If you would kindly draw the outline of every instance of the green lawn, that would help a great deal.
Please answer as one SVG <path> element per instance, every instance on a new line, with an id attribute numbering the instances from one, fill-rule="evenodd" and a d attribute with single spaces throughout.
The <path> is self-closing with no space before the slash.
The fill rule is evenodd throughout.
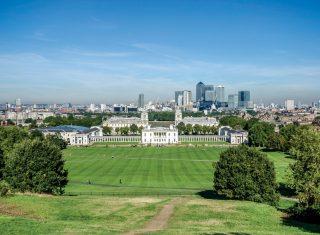
<path id="1" fill-rule="evenodd" d="M 176 194 L 194 194 L 203 190 L 207 190 L 212 188 L 212 179 L 213 175 L 212 162 L 219 160 L 219 154 L 226 148 L 218 147 L 139 147 L 134 148 L 130 147 L 111 147 L 107 148 L 103 147 L 73 148 L 71 147 L 64 151 L 66 161 L 66 165 L 69 171 L 69 177 L 70 181 L 66 189 L 66 193 L 93 193 L 137 195 Z M 275 163 L 279 183 L 284 180 L 285 171 L 288 165 L 292 160 L 288 158 L 282 153 L 267 153 Z"/>
<path id="2" fill-rule="evenodd" d="M 225 147 L 135 147 L 103 147 L 76 148 L 72 147 L 64 151 L 70 182 L 66 189 L 66 193 L 79 192 L 93 195 L 64 196 L 18 195 L 0 198 L 0 234 L 116 234 L 139 230 L 145 226 L 163 207 L 179 194 L 184 195 L 178 197 L 180 202 L 176 205 L 165 229 L 154 234 L 312 234 L 320 232 L 320 226 L 301 223 L 287 220 L 285 213 L 280 210 L 293 205 L 293 201 L 282 199 L 278 208 L 263 204 L 243 201 L 223 200 L 216 198 L 210 194 L 212 186 L 212 162 L 218 160 L 220 151 L 224 151 Z M 278 182 L 283 182 L 286 168 L 292 160 L 281 153 L 271 152 L 268 157 L 275 162 Z M 105 194 L 101 197 L 94 194 Z"/>

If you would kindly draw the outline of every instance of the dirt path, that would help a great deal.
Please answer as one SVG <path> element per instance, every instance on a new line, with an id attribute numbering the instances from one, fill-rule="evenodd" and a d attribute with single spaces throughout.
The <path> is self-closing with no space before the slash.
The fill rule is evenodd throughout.
<path id="1" fill-rule="evenodd" d="M 174 199 L 164 206 L 160 212 L 148 222 L 144 228 L 135 231 L 131 231 L 125 234 L 128 235 L 132 235 L 150 233 L 165 229 L 169 220 L 172 215 L 173 214 L 175 205 L 176 205 L 181 202 L 181 198 L 174 198 Z"/>

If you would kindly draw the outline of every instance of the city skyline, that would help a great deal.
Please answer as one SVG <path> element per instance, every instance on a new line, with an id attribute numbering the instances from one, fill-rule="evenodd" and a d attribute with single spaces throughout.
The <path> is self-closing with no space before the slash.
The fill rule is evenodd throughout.
<path id="1" fill-rule="evenodd" d="M 251 90 L 252 101 L 268 103 L 272 102 L 283 103 L 287 98 L 306 103 L 319 100 L 320 79 L 320 19 L 319 15 L 320 3 L 316 1 L 290 1 L 290 5 L 285 1 L 251 1 L 247 3 L 240 1 L 188 1 L 188 5 L 177 1 L 150 2 L 146 1 L 101 1 L 79 1 L 75 2 L 63 1 L 50 2 L 46 1 L 1 1 L 0 6 L 0 103 L 12 102 L 19 97 L 26 103 L 121 103 L 136 102 L 139 93 L 143 93 L 147 100 L 173 100 L 175 91 L 190 90 L 195 101 L 195 85 L 200 81 L 208 84 L 225 86 L 225 94 L 236 94 L 241 90 Z"/>

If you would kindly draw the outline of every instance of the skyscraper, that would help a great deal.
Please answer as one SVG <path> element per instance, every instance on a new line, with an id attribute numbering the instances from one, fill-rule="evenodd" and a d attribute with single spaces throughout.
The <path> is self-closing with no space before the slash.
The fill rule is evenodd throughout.
<path id="1" fill-rule="evenodd" d="M 214 90 L 206 90 L 205 93 L 205 101 L 215 102 L 216 100 L 216 94 Z"/>
<path id="2" fill-rule="evenodd" d="M 192 105 L 192 95 L 191 91 L 185 90 L 181 91 L 175 91 L 175 102 L 177 106 L 188 106 Z"/>
<path id="3" fill-rule="evenodd" d="M 138 106 L 139 108 L 143 108 L 145 106 L 144 103 L 144 94 L 140 93 L 142 94 L 139 94 L 138 102 Z"/>
<path id="4" fill-rule="evenodd" d="M 215 87 L 216 97 L 216 101 L 219 102 L 225 102 L 225 87 L 222 85 L 217 86 Z"/>
<path id="5" fill-rule="evenodd" d="M 238 106 L 238 94 L 230 94 L 232 95 L 228 95 L 228 108 L 233 109 L 237 108 Z"/>
<path id="6" fill-rule="evenodd" d="M 238 106 L 242 108 L 248 108 L 250 104 L 250 91 L 239 91 L 238 94 Z"/>
<path id="7" fill-rule="evenodd" d="M 204 83 L 200 82 L 198 84 L 197 82 L 196 89 L 196 101 L 203 101 L 205 97 L 205 87 Z"/>

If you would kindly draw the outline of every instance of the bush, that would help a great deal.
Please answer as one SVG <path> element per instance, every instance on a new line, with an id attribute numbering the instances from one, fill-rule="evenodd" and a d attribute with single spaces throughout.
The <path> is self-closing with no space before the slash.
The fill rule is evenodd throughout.
<path id="1" fill-rule="evenodd" d="M 216 165 L 214 176 L 214 189 L 219 195 L 223 195 L 230 198 L 260 202 L 266 202 L 270 204 L 276 204 L 280 198 L 276 192 L 277 187 L 274 166 L 273 162 L 269 161 L 265 154 L 255 149 L 244 146 L 240 146 L 236 148 L 231 148 L 221 153 L 220 158 Z"/>
<path id="2" fill-rule="evenodd" d="M 10 193 L 11 189 L 10 185 L 5 181 L 1 180 L 3 181 L 0 181 L 0 197 L 2 197 L 6 196 Z"/>
<path id="3" fill-rule="evenodd" d="M 305 208 L 298 205 L 300 204 L 298 204 L 293 207 L 291 207 L 288 211 L 289 216 L 290 214 L 290 218 L 303 222 L 318 224 L 319 224 L 320 218 L 320 207 L 313 207 Z"/>
<path id="4" fill-rule="evenodd" d="M 68 183 L 67 176 L 68 172 L 64 168 L 64 162 L 62 153 L 58 146 L 52 144 L 47 141 L 42 141 L 38 139 L 33 140 L 27 140 L 15 145 L 14 149 L 8 155 L 5 160 L 4 179 L 10 184 L 12 188 L 22 192 L 26 191 L 40 193 L 55 193 L 59 194 L 63 193 L 63 187 Z"/>

